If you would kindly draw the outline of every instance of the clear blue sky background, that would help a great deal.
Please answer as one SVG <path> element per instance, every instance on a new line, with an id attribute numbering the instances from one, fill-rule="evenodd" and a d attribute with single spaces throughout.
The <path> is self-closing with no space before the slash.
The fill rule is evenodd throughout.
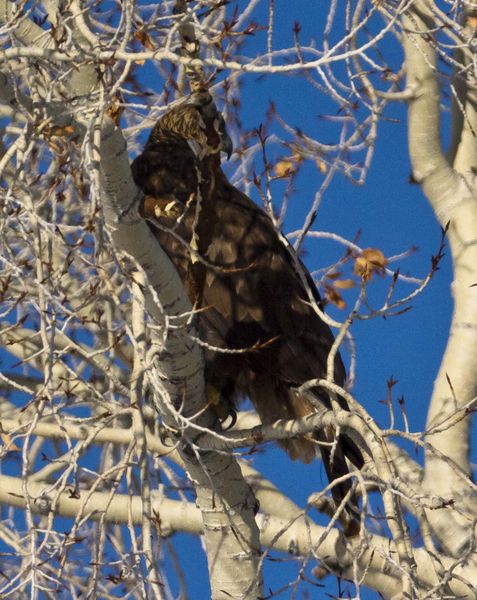
<path id="1" fill-rule="evenodd" d="M 359 231 L 361 247 L 378 247 L 388 256 L 400 253 L 414 246 L 419 248 L 411 257 L 399 264 L 401 272 L 422 278 L 429 270 L 431 257 L 439 248 L 440 228 L 418 186 L 409 183 L 410 170 L 406 134 L 406 105 L 396 103 L 387 108 L 380 126 L 374 159 L 364 187 L 353 185 L 343 177 L 337 177 L 328 191 L 320 208 L 314 229 L 335 232 L 352 240 Z M 450 293 L 451 271 L 447 256 L 427 290 L 412 303 L 412 310 L 398 317 L 356 323 L 353 328 L 358 353 L 357 376 L 354 395 L 382 426 L 389 424 L 388 409 L 381 402 L 387 395 L 386 382 L 391 376 L 398 381 L 394 389 L 394 398 L 404 397 L 411 430 L 423 430 L 433 383 L 446 342 L 452 307 Z M 242 77 L 240 117 L 247 128 L 257 127 L 264 120 L 269 100 L 273 100 L 280 114 L 284 119 L 323 142 L 336 143 L 332 128 L 321 116 L 337 114 L 337 107 L 297 76 Z M 285 454 L 268 446 L 265 452 L 255 455 L 254 463 L 274 483 L 303 505 L 310 494 L 327 482 L 320 462 L 307 466 L 291 462 Z M 317 47 L 321 46 L 320 34 L 328 3 L 300 0 L 293 2 L 275 1 L 274 49 L 291 46 L 293 42 L 292 26 L 296 19 L 302 26 L 301 40 L 305 45 L 315 38 Z M 177 535 L 174 542 L 182 558 L 186 578 L 192 584 L 191 599 L 196 600 L 209 596 L 205 558 L 197 542 L 184 535 Z M 301 225 L 304 210 L 319 185 L 320 175 L 316 168 L 307 167 L 297 181 L 298 191 L 291 204 L 284 228 L 286 233 Z M 266 590 L 275 591 L 298 575 L 300 564 L 289 557 L 277 556 L 278 561 L 267 561 L 265 567 Z M 312 268 L 326 265 L 342 251 L 330 242 L 316 241 L 307 246 L 307 264 Z M 339 587 L 335 578 L 328 578 L 323 589 L 300 583 L 296 590 L 296 598 L 318 598 L 343 594 L 346 589 L 353 595 L 352 587 Z M 242 53 L 253 56 L 266 48 L 266 31 L 251 38 Z M 381 48 L 394 68 L 399 67 L 402 57 L 398 46 L 385 42 Z M 252 18 L 265 26 L 268 19 L 268 3 L 264 1 Z M 376 282 L 376 296 L 382 298 L 390 279 L 385 282 Z M 412 290 L 412 285 L 398 285 L 398 295 Z M 361 599 L 368 600 L 379 597 L 370 592 L 362 592 Z M 277 597 L 292 597 L 290 588 Z M 345 313 L 334 311 L 334 315 L 343 320 Z M 150 80 L 151 88 L 158 84 Z"/>

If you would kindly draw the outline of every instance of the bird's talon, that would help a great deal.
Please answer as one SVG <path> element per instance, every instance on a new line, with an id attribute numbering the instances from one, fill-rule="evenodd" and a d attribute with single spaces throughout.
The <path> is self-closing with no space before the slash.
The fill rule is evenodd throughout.
<path id="1" fill-rule="evenodd" d="M 176 201 L 171 201 L 165 206 L 164 211 L 164 216 L 171 218 L 177 218 L 181 216 L 183 211 L 180 203 Z"/>

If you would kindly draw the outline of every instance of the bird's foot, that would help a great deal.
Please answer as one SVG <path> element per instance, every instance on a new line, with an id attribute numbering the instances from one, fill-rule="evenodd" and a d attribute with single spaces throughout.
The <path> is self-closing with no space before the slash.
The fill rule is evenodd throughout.
<path id="1" fill-rule="evenodd" d="M 141 211 L 144 217 L 154 217 L 158 219 L 178 219 L 184 213 L 184 207 L 182 203 L 177 200 L 173 195 L 167 195 L 159 198 L 157 198 L 150 196 L 146 196 L 143 202 Z"/>

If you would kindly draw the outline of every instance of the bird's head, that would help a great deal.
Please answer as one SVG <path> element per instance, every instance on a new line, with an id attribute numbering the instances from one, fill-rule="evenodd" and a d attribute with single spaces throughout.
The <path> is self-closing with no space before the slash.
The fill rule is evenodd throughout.
<path id="1" fill-rule="evenodd" d="M 210 93 L 206 89 L 192 93 L 186 102 L 169 110 L 156 124 L 147 143 L 155 144 L 162 139 L 172 136 L 182 139 L 188 143 L 196 155 L 202 158 L 207 155 L 213 155 L 224 151 L 229 159 L 233 151 L 233 147 L 231 139 L 227 132 L 226 126 L 223 116 L 218 110 Z"/>

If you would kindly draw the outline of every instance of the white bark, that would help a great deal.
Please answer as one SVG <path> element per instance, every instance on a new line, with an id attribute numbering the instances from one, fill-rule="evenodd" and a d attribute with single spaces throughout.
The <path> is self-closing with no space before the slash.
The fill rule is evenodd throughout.
<path id="1" fill-rule="evenodd" d="M 194 331 L 190 323 L 191 307 L 178 276 L 168 258 L 161 250 L 144 220 L 137 216 L 137 201 L 132 206 L 132 218 L 127 212 L 131 205 L 131 199 L 137 198 L 137 189 L 133 185 L 122 135 L 109 119 L 102 125 L 101 158 L 106 222 L 118 247 L 134 258 L 147 274 L 147 280 L 152 289 L 146 292 L 146 308 L 157 324 L 166 323 L 166 331 L 160 335 L 158 347 L 161 362 L 153 361 L 159 375 L 160 386 L 164 389 L 162 398 L 155 392 L 165 423 L 170 427 L 180 427 L 188 443 L 192 443 L 199 431 L 212 426 L 211 415 L 207 412 L 198 418 L 191 418 L 203 409 L 205 399 L 200 346 L 193 340 Z M 196 490 L 198 503 L 203 516 L 212 594 L 213 599 L 254 597 L 260 594 L 261 578 L 258 566 L 258 530 L 255 522 L 253 494 L 242 478 L 237 464 L 231 455 L 190 453 L 190 447 L 183 455 L 186 468 Z M 171 317 L 175 317 L 173 330 L 167 331 L 167 325 Z M 182 406 L 181 415 L 176 412 Z"/>
<path id="2" fill-rule="evenodd" d="M 100 165 L 101 178 L 92 179 L 101 191 L 106 223 L 117 246 L 143 268 L 147 276 L 145 308 L 161 331 L 152 341 L 154 350 L 148 353 L 149 363 L 143 367 L 154 372 L 149 378 L 154 387 L 155 400 L 168 427 L 181 430 L 186 445 L 192 444 L 199 432 L 214 424 L 208 412 L 197 418 L 205 403 L 200 346 L 193 339 L 194 331 L 191 322 L 191 307 L 178 276 L 170 262 L 161 250 L 146 224 L 137 214 L 139 193 L 132 180 L 124 139 L 108 117 L 100 115 L 108 106 L 99 94 L 100 105 L 81 109 L 79 122 L 88 130 L 93 169 Z M 257 560 L 258 548 L 258 532 L 253 513 L 254 503 L 250 488 L 244 482 L 237 465 L 231 456 L 187 454 L 186 466 L 197 491 L 198 502 L 203 514 L 213 597 L 241 598 L 249 594 L 258 595 L 261 583 Z M 99 92 L 98 71 L 93 63 L 71 71 L 67 87 L 77 106 L 89 100 L 90 94 Z M 86 31 L 87 27 L 77 6 L 72 3 L 73 17 L 69 22 L 76 40 L 86 54 L 94 40 Z M 19 40 L 36 46 L 39 37 L 50 39 L 48 35 L 35 26 L 17 28 Z M 4 23 L 13 15 L 11 2 L 4 2 L 1 7 Z M 48 52 L 46 58 L 62 60 L 62 53 Z M 134 271 L 126 265 L 126 276 L 134 277 Z M 62 364 L 56 364 L 57 376 L 63 369 Z M 224 539 L 228 547 L 224 552 Z"/>
<path id="3" fill-rule="evenodd" d="M 426 488 L 441 495 L 453 495 L 461 511 L 461 517 L 453 510 L 430 513 L 428 517 L 442 544 L 457 557 L 473 535 L 470 525 L 477 515 L 477 505 L 474 493 L 462 477 L 470 475 L 469 452 L 470 416 L 446 427 L 445 422 L 460 408 L 467 406 L 477 395 L 477 372 L 475 365 L 477 354 L 477 288 L 472 287 L 477 279 L 477 248 L 474 242 L 477 236 L 477 196 L 473 179 L 463 164 L 472 165 L 475 161 L 475 137 L 471 137 L 467 124 L 463 129 L 456 160 L 460 163 L 459 173 L 449 165 L 440 146 L 440 95 L 437 74 L 436 52 L 429 33 L 435 25 L 426 2 L 415 2 L 403 18 L 407 84 L 414 94 L 409 103 L 409 147 L 414 176 L 431 204 L 442 227 L 449 225 L 448 236 L 454 267 L 454 280 L 452 287 L 455 304 L 448 344 L 435 383 L 427 420 L 427 440 L 431 446 L 426 453 L 426 464 L 424 482 Z M 469 93 L 475 94 L 473 81 L 468 81 Z M 441 453 L 448 460 L 442 461 L 435 451 Z M 468 112 L 472 116 L 473 106 L 468 106 Z"/>
<path id="4" fill-rule="evenodd" d="M 367 536 L 365 545 L 360 541 L 346 540 L 338 530 L 327 532 L 325 528 L 317 525 L 297 507 L 293 510 L 290 505 L 287 516 L 260 515 L 260 543 L 265 547 L 303 557 L 315 556 L 331 569 L 348 579 L 363 578 L 365 583 L 388 597 L 402 591 L 400 570 L 389 560 L 397 549 L 385 537 L 374 535 Z M 80 513 L 94 520 L 102 519 L 103 507 L 107 506 L 106 518 L 111 522 L 126 523 L 131 519 L 134 524 L 142 524 L 144 512 L 142 497 L 117 494 L 110 498 L 110 493 L 81 491 L 79 498 L 74 498 L 66 490 L 57 498 L 53 489 L 46 487 L 44 482 L 28 481 L 28 493 L 34 500 L 34 512 L 47 515 L 54 501 L 56 513 L 66 517 L 75 517 Z M 161 534 L 166 536 L 178 531 L 194 534 L 204 533 L 203 513 L 190 503 L 172 500 L 153 493 L 151 509 L 161 517 Z M 456 596 L 467 600 L 475 597 L 473 588 L 474 568 L 442 555 L 436 557 L 444 568 L 456 576 L 450 584 L 449 591 Z M 424 549 L 416 550 L 416 578 L 420 592 L 438 585 L 440 579 L 435 563 Z M 6 476 L 0 476 L 0 501 L 22 508 L 26 504 L 20 480 Z M 265 482 L 268 489 L 270 484 Z"/>

